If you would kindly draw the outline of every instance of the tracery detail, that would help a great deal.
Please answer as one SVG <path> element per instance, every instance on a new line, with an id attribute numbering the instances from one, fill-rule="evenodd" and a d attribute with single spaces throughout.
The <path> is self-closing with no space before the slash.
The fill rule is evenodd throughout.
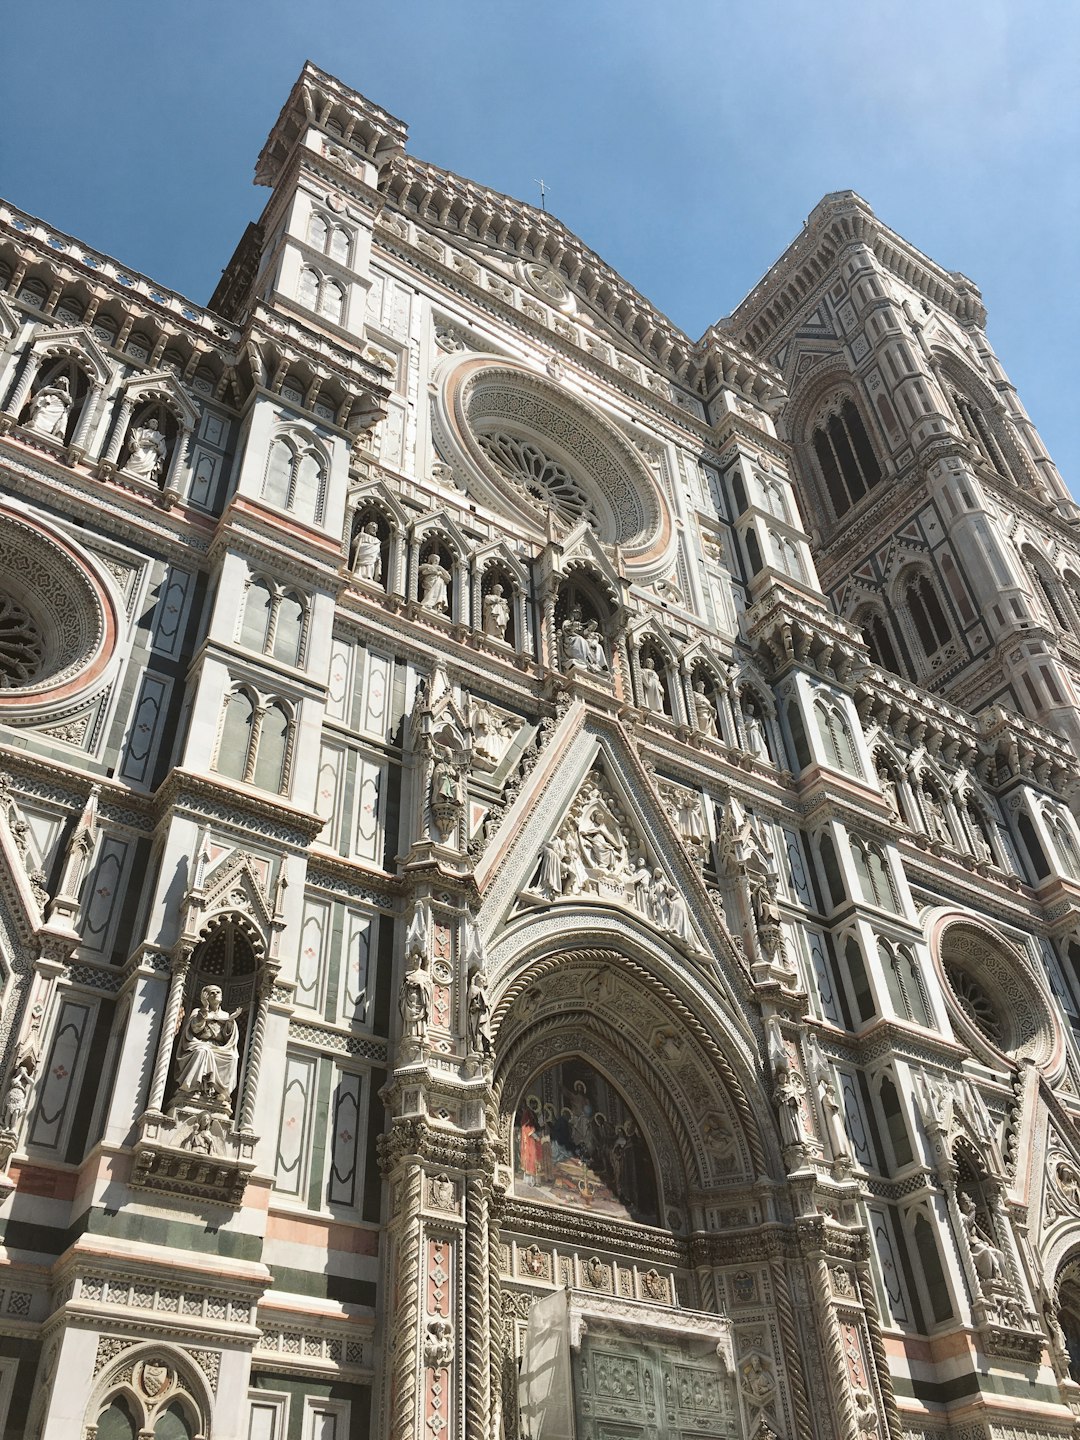
<path id="1" fill-rule="evenodd" d="M 504 432 L 478 433 L 477 442 L 487 457 L 506 478 L 525 489 L 529 495 L 550 506 L 562 520 L 572 524 L 585 517 L 595 526 L 598 517 L 586 491 L 568 471 L 533 442 L 514 437 Z"/>
<path id="2" fill-rule="evenodd" d="M 38 626 L 28 611 L 8 595 L 0 593 L 0 689 L 11 689 L 33 681 L 43 669 L 45 652 L 44 642 Z"/>

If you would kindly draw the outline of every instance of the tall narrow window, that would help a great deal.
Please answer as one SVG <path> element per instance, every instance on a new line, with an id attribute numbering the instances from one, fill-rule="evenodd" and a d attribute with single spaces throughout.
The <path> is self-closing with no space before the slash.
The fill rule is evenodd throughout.
<path id="1" fill-rule="evenodd" d="M 839 408 L 815 428 L 810 439 L 834 510 L 838 518 L 882 480 L 882 471 L 858 409 L 850 398 L 845 398 Z"/>
<path id="2" fill-rule="evenodd" d="M 906 604 L 925 654 L 929 657 L 951 638 L 951 631 L 938 595 L 928 576 L 921 574 L 908 584 L 905 593 Z"/>
<path id="3" fill-rule="evenodd" d="M 318 304 L 320 285 L 320 278 L 317 272 L 309 267 L 304 267 L 301 271 L 299 281 L 297 296 L 299 302 L 307 308 L 314 310 Z"/>
<path id="4" fill-rule="evenodd" d="M 321 252 L 325 250 L 329 231 L 328 223 L 319 213 L 313 213 L 309 219 L 307 240 L 313 247 Z"/>
<path id="5" fill-rule="evenodd" d="M 256 579 L 249 585 L 246 599 L 240 637 L 240 643 L 247 648 L 263 652 L 269 631 L 272 606 L 272 595 L 270 587 L 264 580 Z"/>
<path id="6" fill-rule="evenodd" d="M 247 691 L 238 690 L 228 698 L 220 741 L 216 768 L 221 774 L 237 780 L 244 780 L 254 728 L 254 705 Z"/>
<path id="7" fill-rule="evenodd" d="M 888 626 L 883 616 L 873 611 L 868 611 L 863 614 L 860 624 L 864 639 L 870 652 L 871 660 L 881 668 L 898 675 L 903 673 L 901 668 Z"/>
<path id="8" fill-rule="evenodd" d="M 284 787 L 285 767 L 289 729 L 289 720 L 283 708 L 277 703 L 268 706 L 262 718 L 253 777 L 253 782 L 258 788 L 279 793 Z"/>
<path id="9" fill-rule="evenodd" d="M 284 439 L 278 438 L 271 445 L 263 494 L 268 503 L 277 507 L 286 508 L 289 502 L 294 454 L 292 449 Z"/>
<path id="10" fill-rule="evenodd" d="M 983 412 L 966 397 L 955 394 L 954 399 L 962 422 L 970 438 L 987 461 L 1000 474 L 1008 478 L 1010 472 L 1001 448 Z"/>
<path id="11" fill-rule="evenodd" d="M 838 769 L 857 772 L 858 768 L 856 764 L 849 731 L 843 718 L 835 708 L 819 700 L 813 703 L 820 736 L 827 762 Z"/>
<path id="12" fill-rule="evenodd" d="M 304 610 L 303 604 L 295 594 L 290 593 L 281 597 L 278 607 L 274 632 L 273 653 L 276 658 L 292 667 L 299 663 L 303 632 Z"/>

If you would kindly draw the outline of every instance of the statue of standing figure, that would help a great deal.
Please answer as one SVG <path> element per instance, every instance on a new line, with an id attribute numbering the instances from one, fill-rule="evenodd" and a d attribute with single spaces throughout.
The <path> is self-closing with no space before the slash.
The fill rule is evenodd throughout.
<path id="1" fill-rule="evenodd" d="M 433 995 L 432 980 L 421 960 L 414 968 L 407 972 L 403 979 L 399 999 L 399 1008 L 402 1019 L 402 1038 L 420 1043 L 426 1040 L 428 1022 L 430 1018 Z"/>
<path id="2" fill-rule="evenodd" d="M 64 439 L 69 415 L 73 403 L 68 377 L 62 374 L 55 381 L 40 388 L 33 399 L 27 424 L 29 428 L 44 436 Z"/>
<path id="3" fill-rule="evenodd" d="M 694 686 L 693 699 L 697 728 L 703 733 L 714 738 L 718 738 L 717 718 L 715 704 L 708 694 L 704 680 L 698 680 Z"/>
<path id="4" fill-rule="evenodd" d="M 228 1014 L 222 1009 L 222 989 L 209 984 L 200 991 L 200 1004 L 192 1009 L 185 1022 L 178 1051 L 177 1072 L 178 1090 L 184 1098 L 195 1096 L 227 1109 L 237 1082 L 239 1058 L 237 1021 L 243 1012 L 242 1007 Z"/>
<path id="5" fill-rule="evenodd" d="M 640 675 L 643 707 L 649 711 L 662 714 L 665 710 L 665 694 L 663 682 L 655 667 L 655 660 L 648 655 L 642 662 Z"/>
<path id="6" fill-rule="evenodd" d="M 154 482 L 160 479 L 167 454 L 166 435 L 158 428 L 159 418 L 154 413 L 140 424 L 132 427 L 128 437 L 128 455 L 124 468 L 131 475 Z"/>
<path id="7" fill-rule="evenodd" d="M 33 1080 L 36 1064 L 33 1054 L 26 1054 L 18 1061 L 12 1074 L 0 1113 L 0 1130 L 17 1134 L 27 1107 L 29 1093 Z"/>
<path id="8" fill-rule="evenodd" d="M 474 970 L 470 978 L 467 995 L 467 1033 L 469 1054 L 489 1058 L 493 1052 L 493 1042 L 490 1019 L 491 1007 L 487 992 L 487 978 L 483 970 Z"/>
<path id="9" fill-rule="evenodd" d="M 483 633 L 489 637 L 504 641 L 511 616 L 510 605 L 503 592 L 503 586 L 495 583 L 488 594 L 483 597 L 482 608 L 483 613 L 482 620 Z"/>
<path id="10" fill-rule="evenodd" d="M 448 586 L 451 579 L 450 571 L 443 566 L 441 553 L 437 550 L 430 553 L 427 558 L 419 567 L 421 590 L 420 603 L 424 608 L 440 611 L 448 611 Z"/>
<path id="11" fill-rule="evenodd" d="M 378 583 L 382 580 L 382 561 L 381 544 L 377 522 L 371 519 L 361 527 L 355 536 L 351 564 L 353 574 L 356 578 Z"/>

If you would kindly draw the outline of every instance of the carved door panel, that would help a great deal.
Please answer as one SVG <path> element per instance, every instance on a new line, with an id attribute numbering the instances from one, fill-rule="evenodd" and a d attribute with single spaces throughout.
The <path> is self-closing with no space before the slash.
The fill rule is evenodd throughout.
<path id="1" fill-rule="evenodd" d="M 733 1384 L 714 1351 L 696 1357 L 677 1344 L 626 1339 L 612 1335 L 585 1335 L 577 1362 L 577 1440 L 728 1440 L 736 1440 L 740 1430 Z"/>

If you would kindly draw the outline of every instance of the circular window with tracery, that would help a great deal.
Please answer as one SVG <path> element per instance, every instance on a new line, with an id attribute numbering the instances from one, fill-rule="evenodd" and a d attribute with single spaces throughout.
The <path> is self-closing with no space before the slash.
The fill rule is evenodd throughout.
<path id="1" fill-rule="evenodd" d="M 1008 943 L 976 924 L 960 920 L 946 921 L 935 948 L 957 1037 L 979 1052 L 987 1046 L 1011 1056 L 1031 1058 L 1041 1065 L 1048 1065 L 1060 1046 L 1060 1033 L 1049 1004 L 1032 969 Z"/>
<path id="2" fill-rule="evenodd" d="M 514 521 L 546 535 L 553 519 L 567 528 L 584 520 L 602 543 L 619 546 L 625 564 L 646 573 L 669 566 L 674 534 L 671 512 L 656 480 L 633 445 L 608 418 L 564 386 L 513 363 L 475 356 L 450 362 L 435 398 L 434 436 L 439 453 L 467 478 L 468 492 Z"/>
<path id="3" fill-rule="evenodd" d="M 12 689 L 32 683 L 42 670 L 45 660 L 45 644 L 39 625 L 24 606 L 0 590 L 0 690 Z"/>
<path id="4" fill-rule="evenodd" d="M 967 972 L 954 965 L 945 964 L 945 972 L 953 991 L 962 1010 L 992 1044 L 1001 1048 L 1006 1035 L 1006 1029 L 990 997 L 976 979 Z"/>
<path id="5" fill-rule="evenodd" d="M 58 530 L 0 502 L 0 707 L 8 718 L 30 713 L 64 702 L 103 678 L 113 654 L 117 630 L 117 613 L 111 593 L 79 549 Z"/>
<path id="6" fill-rule="evenodd" d="M 521 485 L 531 496 L 551 506 L 562 520 L 571 525 L 584 517 L 595 526 L 597 518 L 588 493 L 567 469 L 549 456 L 536 443 L 497 431 L 477 434 L 477 442 L 492 464 L 512 482 Z"/>

